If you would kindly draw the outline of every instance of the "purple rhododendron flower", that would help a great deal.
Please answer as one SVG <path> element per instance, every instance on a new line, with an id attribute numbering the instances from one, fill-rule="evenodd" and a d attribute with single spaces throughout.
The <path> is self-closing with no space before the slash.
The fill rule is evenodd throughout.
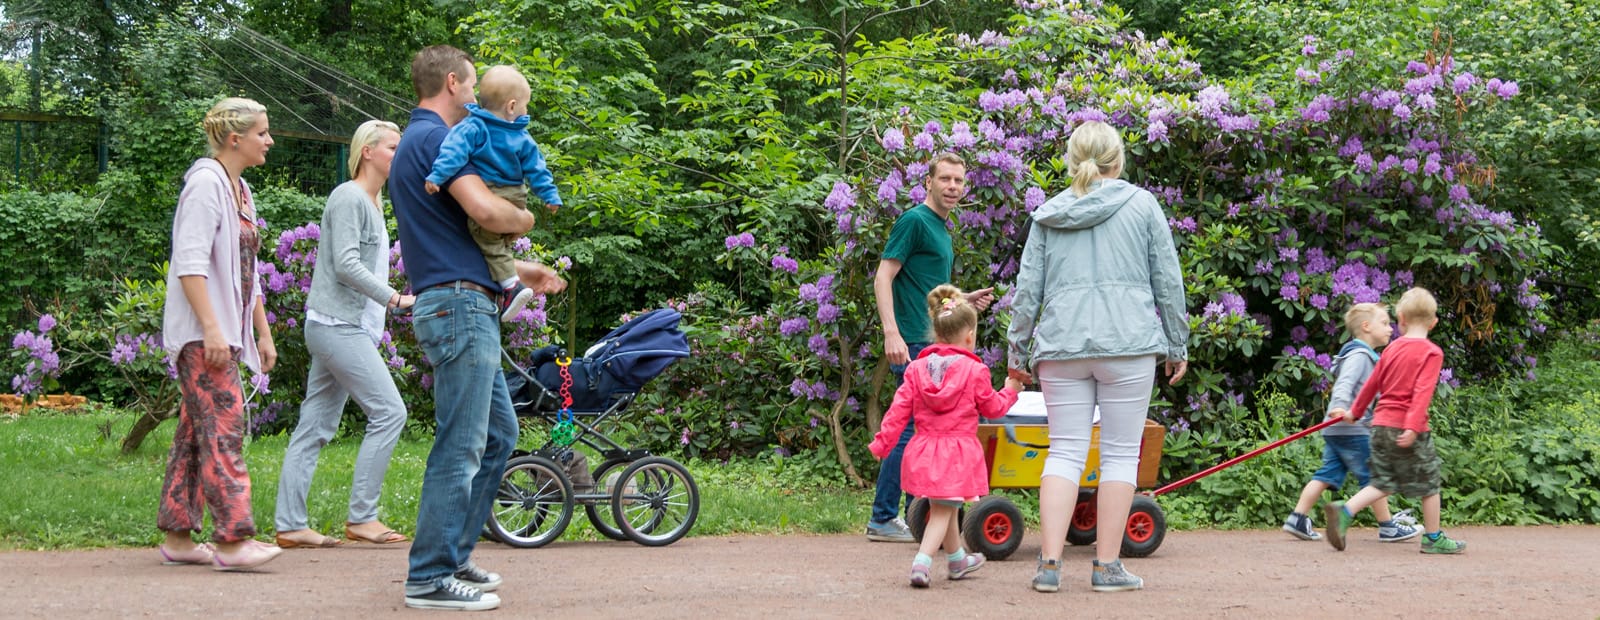
<path id="1" fill-rule="evenodd" d="M 1024 193 L 1024 206 L 1027 211 L 1031 213 L 1039 206 L 1043 204 L 1047 199 L 1045 192 L 1040 188 L 1036 186 L 1031 186 Z"/>
<path id="2" fill-rule="evenodd" d="M 1167 143 L 1169 142 L 1167 125 L 1163 122 L 1159 121 L 1152 121 L 1146 126 L 1147 141 L 1155 143 Z"/>
<path id="3" fill-rule="evenodd" d="M 780 325 L 780 334 L 786 337 L 793 336 L 809 329 L 810 323 L 808 318 L 804 317 L 795 317 L 783 321 Z"/>
<path id="4" fill-rule="evenodd" d="M 847 183 L 841 181 L 835 183 L 831 191 L 824 201 L 824 206 L 834 213 L 843 213 L 856 204 L 855 190 Z"/>
<path id="5" fill-rule="evenodd" d="M 50 314 L 42 314 L 38 320 L 37 326 L 38 330 L 41 334 L 49 333 L 57 324 L 57 320 Z"/>
<path id="6" fill-rule="evenodd" d="M 842 311 L 836 306 L 829 303 L 822 303 L 818 308 L 816 315 L 818 322 L 824 324 L 829 324 L 834 323 L 839 317 Z"/>
<path id="7" fill-rule="evenodd" d="M 881 146 L 888 152 L 897 152 L 903 149 L 905 145 L 905 137 L 903 131 L 898 128 L 890 128 L 884 132 L 880 139 Z"/>
<path id="8" fill-rule="evenodd" d="M 784 271 L 791 274 L 797 273 L 798 269 L 798 263 L 794 259 L 781 255 L 771 258 L 771 265 L 773 269 Z"/>

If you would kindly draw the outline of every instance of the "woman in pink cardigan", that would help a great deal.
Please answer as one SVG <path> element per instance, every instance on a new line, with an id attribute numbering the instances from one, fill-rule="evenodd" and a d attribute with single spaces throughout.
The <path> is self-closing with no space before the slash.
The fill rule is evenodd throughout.
<path id="1" fill-rule="evenodd" d="M 245 420 L 240 361 L 256 373 L 270 372 L 277 355 L 266 317 L 256 261 L 261 243 L 250 191 L 240 176 L 243 169 L 263 164 L 272 142 L 265 108 L 251 99 L 225 98 L 213 106 L 202 121 L 211 156 L 197 160 L 186 173 L 175 214 L 163 326 L 163 342 L 174 355 L 182 399 L 179 421 L 170 451 L 160 501 L 158 524 L 166 539 L 158 549 L 165 565 L 208 564 L 217 570 L 249 569 L 266 563 L 282 552 L 278 547 L 256 541 L 250 501 L 251 484 L 242 453 Z M 212 511 L 214 544 L 196 544 L 191 535 L 202 527 L 204 506 Z"/>
<path id="2" fill-rule="evenodd" d="M 1007 378 L 1004 390 L 994 391 L 990 371 L 972 351 L 975 345 L 977 313 L 957 287 L 947 284 L 936 287 L 927 298 L 936 344 L 928 347 L 911 363 L 875 438 L 868 448 L 880 460 L 895 446 L 909 418 L 915 422 L 916 433 L 905 447 L 900 484 L 906 493 L 930 499 L 928 520 L 919 551 L 913 562 L 910 578 L 912 587 L 925 588 L 929 585 L 933 553 L 942 545 L 947 552 L 948 579 L 957 580 L 978 569 L 986 561 L 982 554 L 969 554 L 962 548 L 956 516 L 962 504 L 989 493 L 983 448 L 977 438 L 978 415 L 992 419 L 1003 416 L 1016 401 L 1021 382 Z"/>

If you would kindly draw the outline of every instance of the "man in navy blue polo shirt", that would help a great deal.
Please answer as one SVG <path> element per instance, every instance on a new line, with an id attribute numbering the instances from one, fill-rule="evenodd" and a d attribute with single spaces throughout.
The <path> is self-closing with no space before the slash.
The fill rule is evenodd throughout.
<path id="1" fill-rule="evenodd" d="M 469 217 L 485 229 L 502 234 L 524 234 L 534 225 L 533 215 L 492 194 L 470 162 L 441 186 L 447 191 L 429 195 L 423 186 L 449 127 L 466 116 L 465 104 L 475 102 L 476 72 L 469 55 L 450 46 L 433 46 L 417 52 L 410 71 L 419 100 L 394 155 L 388 187 L 396 216 L 407 275 L 417 296 L 413 311 L 415 336 L 432 368 L 437 435 L 426 465 L 405 590 L 407 607 L 461 610 L 496 609 L 501 576 L 473 565 L 469 557 L 487 519 L 506 462 L 515 446 L 518 428 L 500 363 L 500 322 L 496 293 L 499 289 L 466 226 Z M 528 287 L 543 293 L 560 292 L 566 283 L 545 266 L 521 262 L 517 271 Z"/>

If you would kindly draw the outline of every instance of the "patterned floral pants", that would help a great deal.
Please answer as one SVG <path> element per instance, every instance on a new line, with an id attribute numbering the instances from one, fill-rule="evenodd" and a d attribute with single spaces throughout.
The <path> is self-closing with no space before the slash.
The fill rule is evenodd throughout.
<path id="1" fill-rule="evenodd" d="M 251 511 L 251 484 L 242 452 L 245 419 L 243 390 L 237 364 L 228 364 L 223 368 L 212 368 L 205 363 L 203 343 L 189 342 L 180 350 L 176 365 L 182 399 L 179 421 L 169 454 L 159 509 L 158 528 L 168 532 L 199 531 L 203 523 L 202 507 L 209 507 L 214 521 L 214 541 L 226 543 L 249 539 L 256 534 Z"/>

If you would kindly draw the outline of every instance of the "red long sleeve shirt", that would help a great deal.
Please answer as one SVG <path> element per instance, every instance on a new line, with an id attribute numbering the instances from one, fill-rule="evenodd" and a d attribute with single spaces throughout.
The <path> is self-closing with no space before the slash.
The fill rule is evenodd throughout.
<path id="1" fill-rule="evenodd" d="M 1364 411 L 1376 397 L 1377 405 L 1373 414 L 1373 425 L 1412 430 L 1419 433 L 1429 431 L 1428 410 L 1440 376 L 1443 356 L 1441 348 L 1425 338 L 1402 337 L 1392 341 L 1384 351 L 1372 373 L 1349 409 L 1353 411 Z"/>

